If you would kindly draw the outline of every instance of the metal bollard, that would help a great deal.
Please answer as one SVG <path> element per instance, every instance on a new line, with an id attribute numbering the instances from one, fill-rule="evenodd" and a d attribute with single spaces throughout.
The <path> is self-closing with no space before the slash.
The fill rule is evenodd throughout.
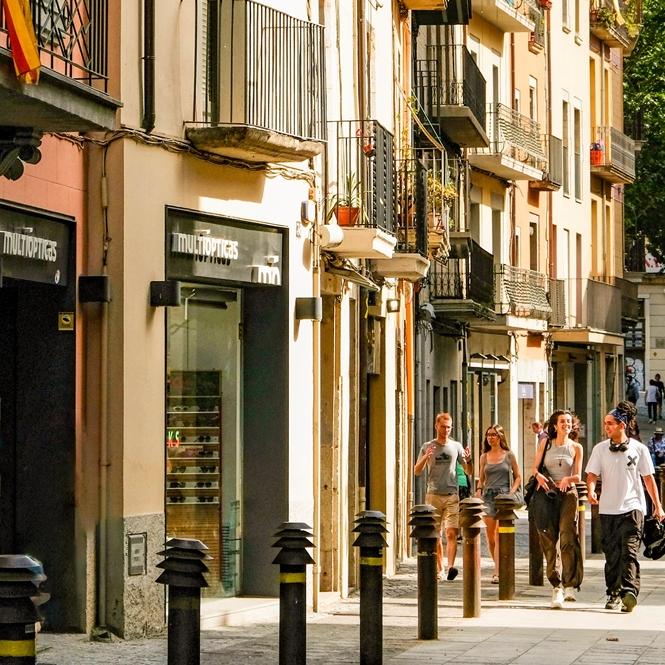
<path id="1" fill-rule="evenodd" d="M 599 512 L 599 507 L 597 504 L 591 506 L 591 552 L 595 554 L 602 553 L 602 545 L 601 526 Z M 596 494 L 599 499 L 602 489 L 602 483 L 599 478 L 596 484 Z"/>
<path id="2" fill-rule="evenodd" d="M 463 536 L 463 618 L 479 617 L 481 613 L 481 591 L 480 530 L 486 527 L 482 519 L 484 505 L 482 499 L 471 497 L 460 501 L 460 524 Z"/>
<path id="3" fill-rule="evenodd" d="M 4 665 L 32 665 L 36 662 L 35 623 L 42 618 L 36 607 L 46 602 L 50 596 L 41 590 L 42 584 L 46 579 L 41 562 L 27 555 L 0 555 L 0 662 Z"/>
<path id="4" fill-rule="evenodd" d="M 417 562 L 418 574 L 418 639 L 438 639 L 438 596 L 437 573 L 437 542 L 440 534 L 435 527 L 436 521 L 436 509 L 429 504 L 415 505 L 411 511 L 411 518 L 408 525 L 414 526 L 409 536 L 417 539 L 418 558 Z"/>
<path id="5" fill-rule="evenodd" d="M 533 516 L 529 512 L 528 526 L 529 524 L 529 585 L 536 586 L 544 586 L 544 581 L 543 554 L 537 527 Z"/>
<path id="6" fill-rule="evenodd" d="M 278 539 L 272 546 L 282 548 L 272 563 L 280 565 L 280 612 L 279 635 L 279 665 L 304 665 L 306 661 L 306 565 L 315 562 L 305 548 L 313 548 L 311 528 L 308 524 L 297 522 L 284 522 L 279 528 L 275 535 Z"/>
<path id="7" fill-rule="evenodd" d="M 578 535 L 580 543 L 582 559 L 586 560 L 586 502 L 588 498 L 588 492 L 586 484 L 585 482 L 575 483 L 577 489 L 578 497 Z"/>
<path id="8" fill-rule="evenodd" d="M 514 496 L 510 494 L 500 494 L 495 497 L 495 504 L 497 511 L 499 551 L 499 600 L 513 600 L 515 591 L 515 520 L 517 516 L 513 510 L 520 505 L 515 502 Z"/>
<path id="9" fill-rule="evenodd" d="M 207 546 L 197 539 L 187 539 L 171 538 L 166 543 L 166 549 L 157 554 L 167 557 L 156 566 L 164 570 L 155 582 L 168 585 L 168 633 L 167 637 L 168 647 L 167 665 L 200 665 L 200 608 L 201 588 L 209 586 L 202 573 L 209 572 L 204 560 L 212 558 L 206 554 Z"/>
<path id="10" fill-rule="evenodd" d="M 656 486 L 658 487 L 661 499 L 665 496 L 665 464 L 661 464 L 659 467 L 660 471 L 660 484 Z"/>
<path id="11" fill-rule="evenodd" d="M 383 606 L 382 602 L 383 580 L 383 549 L 387 544 L 383 534 L 387 532 L 385 525 L 385 516 L 382 512 L 366 510 L 357 515 L 353 532 L 359 534 L 352 546 L 360 547 L 360 665 L 382 665 L 382 642 L 383 638 L 382 623 Z"/>

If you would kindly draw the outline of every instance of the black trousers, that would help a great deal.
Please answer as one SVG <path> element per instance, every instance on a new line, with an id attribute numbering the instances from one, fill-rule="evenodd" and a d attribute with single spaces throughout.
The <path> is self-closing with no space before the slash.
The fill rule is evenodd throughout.
<path id="1" fill-rule="evenodd" d="M 627 513 L 616 515 L 600 514 L 602 546 L 606 561 L 604 570 L 607 590 L 607 595 L 619 595 L 623 596 L 629 591 L 638 596 L 640 587 L 640 566 L 637 558 L 644 524 L 644 514 L 638 510 L 634 510 Z"/>

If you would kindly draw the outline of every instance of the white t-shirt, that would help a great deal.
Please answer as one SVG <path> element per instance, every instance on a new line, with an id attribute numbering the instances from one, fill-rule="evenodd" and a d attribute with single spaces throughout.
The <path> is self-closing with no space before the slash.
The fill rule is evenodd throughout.
<path id="1" fill-rule="evenodd" d="M 634 439 L 629 439 L 627 450 L 615 452 L 610 451 L 610 439 L 595 444 L 586 467 L 586 472 L 600 477 L 602 481 L 601 493 L 599 503 L 599 513 L 615 515 L 626 513 L 637 509 L 646 515 L 646 505 L 641 476 L 654 475 L 654 467 L 647 447 Z"/>

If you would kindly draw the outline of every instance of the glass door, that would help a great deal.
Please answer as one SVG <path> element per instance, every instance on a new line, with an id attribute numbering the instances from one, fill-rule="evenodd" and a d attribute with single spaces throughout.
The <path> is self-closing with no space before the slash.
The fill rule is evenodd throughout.
<path id="1" fill-rule="evenodd" d="M 166 525 L 168 537 L 195 538 L 206 544 L 212 557 L 207 563 L 210 569 L 207 579 L 210 587 L 203 592 L 210 596 L 231 596 L 239 594 L 241 521 L 241 367 L 242 357 L 240 339 L 241 291 L 190 284 L 182 288 L 183 306 L 168 308 L 166 423 Z"/>

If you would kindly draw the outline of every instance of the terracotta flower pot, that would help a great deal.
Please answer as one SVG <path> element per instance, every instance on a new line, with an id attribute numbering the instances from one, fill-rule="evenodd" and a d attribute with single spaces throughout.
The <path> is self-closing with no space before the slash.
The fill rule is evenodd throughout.
<path id="1" fill-rule="evenodd" d="M 360 213 L 360 207 L 355 207 L 339 206 L 335 208 L 335 215 L 340 226 L 352 226 L 356 224 Z"/>

